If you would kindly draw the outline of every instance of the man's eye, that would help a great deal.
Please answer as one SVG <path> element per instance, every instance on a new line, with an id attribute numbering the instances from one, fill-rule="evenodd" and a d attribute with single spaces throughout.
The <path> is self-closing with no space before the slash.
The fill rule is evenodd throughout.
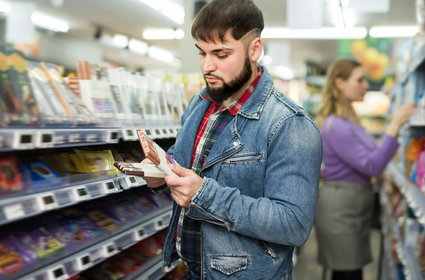
<path id="1" fill-rule="evenodd" d="M 220 58 L 225 58 L 229 55 L 225 54 L 217 54 L 217 57 Z"/>
<path id="2" fill-rule="evenodd" d="M 205 56 L 205 53 L 201 52 L 199 52 L 200 57 L 201 56 Z"/>

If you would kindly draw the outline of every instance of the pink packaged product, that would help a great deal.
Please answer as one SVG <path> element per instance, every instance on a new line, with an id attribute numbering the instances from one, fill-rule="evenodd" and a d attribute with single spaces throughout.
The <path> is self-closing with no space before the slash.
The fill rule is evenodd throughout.
<path id="1" fill-rule="evenodd" d="M 418 187 L 422 190 L 424 189 L 425 168 L 425 150 L 423 150 L 419 153 L 418 160 L 416 166 L 416 183 Z"/>

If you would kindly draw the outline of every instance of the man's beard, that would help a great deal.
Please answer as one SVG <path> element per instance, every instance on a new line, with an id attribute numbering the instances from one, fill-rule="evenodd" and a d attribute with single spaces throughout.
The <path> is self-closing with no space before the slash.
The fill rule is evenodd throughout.
<path id="1" fill-rule="evenodd" d="M 209 97 L 215 102 L 219 104 L 230 97 L 235 93 L 251 78 L 252 72 L 250 61 L 248 57 L 246 57 L 243 68 L 239 75 L 234 79 L 228 83 L 226 83 L 219 77 L 212 75 L 209 73 L 204 73 L 204 80 L 206 75 L 215 77 L 223 81 L 223 86 L 218 88 L 211 88 L 208 84 L 208 82 L 206 82 L 206 87 Z"/>

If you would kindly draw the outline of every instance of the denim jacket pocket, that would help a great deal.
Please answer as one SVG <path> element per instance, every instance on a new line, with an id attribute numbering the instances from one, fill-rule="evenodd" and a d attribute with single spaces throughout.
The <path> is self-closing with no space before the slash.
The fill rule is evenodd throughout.
<path id="1" fill-rule="evenodd" d="M 257 162 L 262 160 L 263 158 L 263 154 L 261 153 L 244 153 L 240 154 L 237 154 L 232 157 L 227 159 L 224 162 L 223 160 L 223 164 L 235 164 L 244 163 Z"/>
<path id="2" fill-rule="evenodd" d="M 217 270 L 226 275 L 230 275 L 234 273 L 240 271 L 245 270 L 247 269 L 248 261 L 248 256 L 229 256 L 219 255 L 215 255 L 210 257 L 210 259 L 211 267 Z"/>
<path id="3" fill-rule="evenodd" d="M 272 247 L 272 246 L 269 242 L 263 241 L 261 241 L 263 246 L 265 247 L 267 254 L 271 257 L 276 260 L 277 259 L 279 259 L 279 257 L 277 253 L 276 253 Z"/>

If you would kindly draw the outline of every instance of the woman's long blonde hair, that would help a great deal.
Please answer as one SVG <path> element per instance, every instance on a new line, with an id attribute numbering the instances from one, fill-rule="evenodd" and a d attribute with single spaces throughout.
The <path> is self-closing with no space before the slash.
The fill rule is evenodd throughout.
<path id="1" fill-rule="evenodd" d="M 354 69 L 362 65 L 356 60 L 345 58 L 337 60 L 331 64 L 327 71 L 326 81 L 322 91 L 322 99 L 317 116 L 316 121 L 321 128 L 326 117 L 332 114 L 336 116 L 348 119 L 358 124 L 361 124 L 351 104 L 343 95 L 336 85 L 336 80 L 339 78 L 346 81 L 351 75 Z"/>

